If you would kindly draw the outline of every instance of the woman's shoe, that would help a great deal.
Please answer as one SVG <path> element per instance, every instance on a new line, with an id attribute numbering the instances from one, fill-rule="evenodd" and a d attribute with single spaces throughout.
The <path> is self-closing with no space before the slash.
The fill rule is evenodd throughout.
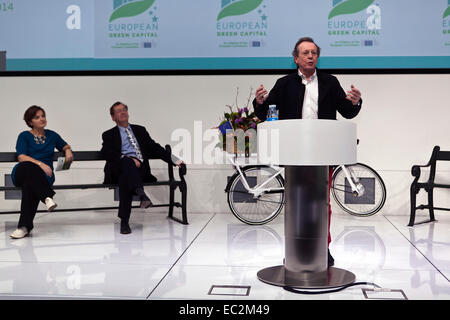
<path id="1" fill-rule="evenodd" d="M 57 205 L 53 200 L 52 198 L 48 197 L 45 200 L 45 204 L 47 207 L 47 211 L 53 211 L 57 206 Z"/>
<path id="2" fill-rule="evenodd" d="M 23 238 L 29 234 L 29 233 L 26 227 L 19 227 L 21 228 L 17 228 L 14 232 L 10 234 L 10 237 L 14 239 L 18 239 Z"/>

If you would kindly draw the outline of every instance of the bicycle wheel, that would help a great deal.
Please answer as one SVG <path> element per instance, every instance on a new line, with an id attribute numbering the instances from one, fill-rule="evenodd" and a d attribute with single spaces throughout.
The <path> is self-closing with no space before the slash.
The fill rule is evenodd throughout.
<path id="1" fill-rule="evenodd" d="M 358 195 L 353 194 L 352 190 L 343 170 L 340 166 L 333 172 L 331 188 L 331 192 L 338 205 L 346 212 L 352 215 L 363 217 L 374 215 L 376 213 L 383 207 L 386 199 L 386 188 L 382 179 L 376 171 L 370 167 L 361 163 L 354 164 L 345 167 L 357 177 L 364 188 L 364 192 Z"/>
<path id="2" fill-rule="evenodd" d="M 284 189 L 270 192 L 265 192 L 256 197 L 245 189 L 243 183 L 241 175 L 235 174 L 232 179 L 229 190 L 227 193 L 227 199 L 229 207 L 236 218 L 245 223 L 251 225 L 261 225 L 269 222 L 276 218 L 281 211 L 284 204 Z M 242 170 L 250 187 L 260 185 L 269 179 L 277 171 L 269 167 L 245 167 Z M 264 189 L 284 188 L 284 180 L 279 174 L 264 186 Z"/>

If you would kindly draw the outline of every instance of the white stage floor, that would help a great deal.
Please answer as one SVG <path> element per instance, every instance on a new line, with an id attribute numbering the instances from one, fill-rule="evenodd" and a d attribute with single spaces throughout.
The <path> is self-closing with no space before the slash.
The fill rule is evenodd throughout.
<path id="1" fill-rule="evenodd" d="M 120 235 L 116 210 L 100 211 L 37 213 L 35 227 L 31 236 L 17 240 L 10 239 L 9 234 L 15 229 L 19 215 L 0 215 L 0 299 L 199 299 L 306 300 L 310 299 L 329 300 L 364 300 L 368 298 L 403 299 L 403 294 L 396 292 L 372 294 L 369 290 L 366 298 L 362 289 L 372 286 L 354 286 L 335 293 L 314 295 L 295 294 L 259 281 L 256 275 L 263 268 L 282 264 L 284 254 L 283 216 L 264 226 L 251 226 L 240 223 L 232 214 L 188 214 L 189 225 L 183 225 L 168 219 L 165 214 L 135 208 L 130 223 L 132 235 Z M 335 259 L 335 266 L 353 272 L 357 281 L 373 282 L 382 287 L 401 290 L 408 299 L 450 300 L 450 214 L 438 210 L 436 214 L 437 222 L 418 225 L 412 228 L 406 227 L 409 217 L 381 214 L 366 218 L 358 218 L 342 213 L 334 213 L 332 217 L 332 242 L 330 249 Z M 216 288 L 209 294 L 212 285 L 221 286 L 242 286 L 246 288 Z M 426 219 L 427 213 L 418 213 L 418 221 Z"/>

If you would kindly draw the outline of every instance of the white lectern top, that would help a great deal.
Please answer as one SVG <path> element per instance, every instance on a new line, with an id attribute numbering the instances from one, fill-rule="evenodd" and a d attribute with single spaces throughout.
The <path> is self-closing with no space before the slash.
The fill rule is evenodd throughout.
<path id="1" fill-rule="evenodd" d="M 267 121 L 259 124 L 257 128 L 258 150 L 258 162 L 262 164 L 294 165 L 307 166 L 345 165 L 349 164 L 353 164 L 357 162 L 356 149 L 357 142 L 356 129 L 356 124 L 347 121 L 327 120 L 311 120 L 295 119 L 293 120 L 287 120 Z"/>

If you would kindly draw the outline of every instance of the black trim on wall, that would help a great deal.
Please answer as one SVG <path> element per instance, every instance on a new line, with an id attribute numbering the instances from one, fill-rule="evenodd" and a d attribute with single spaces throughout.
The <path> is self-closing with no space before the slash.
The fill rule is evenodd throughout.
<path id="1" fill-rule="evenodd" d="M 61 76 L 178 76 L 185 76 L 196 75 L 200 76 L 213 75 L 275 75 L 292 73 L 295 69 L 263 69 L 259 70 L 97 70 L 75 71 L 6 71 L 0 72 L 0 77 L 18 77 Z M 325 72 L 332 74 L 450 74 L 450 68 L 440 69 L 434 69 L 319 69 Z"/>

